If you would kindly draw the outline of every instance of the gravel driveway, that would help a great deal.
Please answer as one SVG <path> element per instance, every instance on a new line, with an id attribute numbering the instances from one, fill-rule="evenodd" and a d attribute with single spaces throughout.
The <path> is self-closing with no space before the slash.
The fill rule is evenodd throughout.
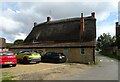
<path id="1" fill-rule="evenodd" d="M 17 80 L 53 80 L 64 77 L 69 76 L 73 76 L 71 75 L 77 74 L 78 70 L 80 72 L 81 70 L 81 72 L 90 67 L 91 67 L 91 66 L 83 64 L 79 64 L 71 63 L 73 64 L 69 63 L 58 64 L 46 63 L 41 63 L 37 64 L 29 64 L 27 65 L 19 64 L 15 67 L 4 68 L 0 69 L 1 72 L 2 70 L 2 73 L 9 73 L 7 74 L 14 76 L 18 76 L 12 79 Z"/>

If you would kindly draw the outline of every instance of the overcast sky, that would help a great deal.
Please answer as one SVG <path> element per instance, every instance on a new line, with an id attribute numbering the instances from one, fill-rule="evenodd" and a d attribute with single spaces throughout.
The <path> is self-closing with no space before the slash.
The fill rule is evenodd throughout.
<path id="1" fill-rule="evenodd" d="M 97 38 L 100 34 L 105 33 L 110 33 L 111 35 L 115 35 L 115 22 L 119 21 L 118 20 L 118 0 L 104 1 L 106 0 L 99 2 L 94 0 L 87 2 L 89 1 L 78 1 L 74 2 L 74 0 L 70 0 L 64 1 L 63 0 L 55 2 L 53 0 L 49 2 L 45 1 L 33 2 L 34 1 L 26 2 L 21 2 L 23 1 L 15 2 L 16 1 L 11 2 L 7 2 L 4 0 L 4 2 L 0 2 L 0 37 L 6 38 L 7 42 L 13 42 L 17 39 L 25 39 L 32 29 L 33 27 L 33 23 L 35 22 L 40 23 L 44 21 L 46 21 L 46 17 L 49 16 L 51 16 L 52 20 L 67 18 L 74 17 L 80 17 L 80 13 L 84 13 L 84 16 L 88 16 L 91 15 L 91 12 L 95 12 L 96 13 L 97 25 Z M 120 15 L 119 17 L 120 20 Z M 120 10 L 119 13 L 120 14 Z"/>

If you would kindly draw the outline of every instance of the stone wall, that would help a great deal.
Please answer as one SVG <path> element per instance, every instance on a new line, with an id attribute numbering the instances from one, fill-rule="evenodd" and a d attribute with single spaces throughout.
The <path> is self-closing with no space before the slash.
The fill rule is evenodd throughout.
<path id="1" fill-rule="evenodd" d="M 68 58 L 68 62 L 74 62 L 87 63 L 91 62 L 91 64 L 94 60 L 93 54 L 95 53 L 94 50 L 94 48 L 53 48 L 55 49 L 51 48 L 52 49 L 49 48 L 45 50 L 48 52 L 55 51 L 56 52 L 60 52 L 64 53 L 67 57 Z M 81 49 L 84 49 L 84 54 L 81 54 Z"/>
<path id="2" fill-rule="evenodd" d="M 0 48 L 6 48 L 6 40 L 4 38 L 0 38 Z"/>
<path id="3" fill-rule="evenodd" d="M 37 49 L 39 48 L 35 49 L 35 48 L 32 50 L 37 50 L 38 51 L 42 50 L 43 52 L 40 54 L 42 55 L 47 52 L 59 52 L 63 53 L 67 56 L 68 60 L 68 62 L 72 62 L 76 63 L 80 62 L 78 63 L 93 63 L 95 59 L 94 60 L 94 55 L 95 51 L 94 53 L 94 48 L 41 48 Z M 20 50 L 24 50 L 22 49 L 9 49 L 12 51 L 16 53 L 20 51 Z M 84 54 L 81 54 L 81 49 L 84 49 Z"/>

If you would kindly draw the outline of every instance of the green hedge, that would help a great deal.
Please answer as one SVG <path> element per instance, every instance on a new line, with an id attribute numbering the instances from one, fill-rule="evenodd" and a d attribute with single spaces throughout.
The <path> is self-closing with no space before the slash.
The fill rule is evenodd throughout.
<path id="1" fill-rule="evenodd" d="M 116 59 L 120 61 L 120 55 L 112 54 L 108 54 L 101 52 L 100 53 L 100 54 L 108 57 Z"/>

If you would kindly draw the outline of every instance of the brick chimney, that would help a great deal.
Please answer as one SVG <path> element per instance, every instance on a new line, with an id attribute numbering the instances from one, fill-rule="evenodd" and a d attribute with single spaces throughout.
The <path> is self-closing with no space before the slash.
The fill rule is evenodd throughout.
<path id="1" fill-rule="evenodd" d="M 119 22 L 116 22 L 116 28 L 119 24 Z"/>
<path id="2" fill-rule="evenodd" d="M 93 12 L 92 11 L 91 16 L 95 18 L 95 12 Z"/>
<path id="3" fill-rule="evenodd" d="M 50 22 L 51 18 L 52 17 L 47 17 L 47 22 Z"/>
<path id="4" fill-rule="evenodd" d="M 83 13 L 81 13 L 80 24 L 80 36 L 82 36 L 84 31 L 84 20 Z"/>

